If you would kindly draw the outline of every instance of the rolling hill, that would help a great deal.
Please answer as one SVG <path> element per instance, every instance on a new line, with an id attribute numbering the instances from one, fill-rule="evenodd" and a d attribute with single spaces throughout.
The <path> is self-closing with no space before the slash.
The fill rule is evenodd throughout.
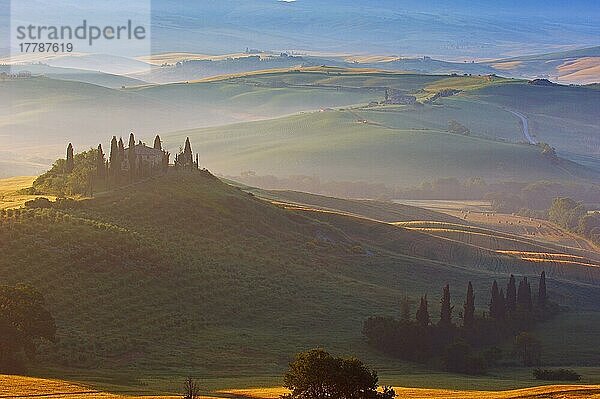
<path id="1" fill-rule="evenodd" d="M 443 110 L 433 109 L 401 109 L 397 113 L 373 110 L 345 110 L 320 112 L 293 116 L 272 120 L 185 131 L 163 136 L 170 146 L 190 136 L 198 144 L 203 164 L 231 177 L 248 170 L 260 175 L 288 176 L 294 175 L 319 176 L 322 180 L 375 182 L 401 186 L 415 185 L 439 177 L 469 178 L 475 174 L 489 180 L 509 180 L 526 181 L 546 179 L 554 180 L 583 179 L 596 179 L 596 173 L 570 161 L 562 160 L 556 163 L 542 155 L 538 147 L 491 140 L 479 137 L 455 135 L 445 131 Z M 431 122 L 432 117 L 438 117 L 438 122 Z M 394 118 L 394 126 L 390 123 L 389 118 Z"/>
<path id="2" fill-rule="evenodd" d="M 384 72 L 372 69 L 350 69 L 338 67 L 306 67 L 308 68 L 258 71 L 174 84 L 133 86 L 122 89 L 113 89 L 92 84 L 39 77 L 0 81 L 0 86 L 8 95 L 0 98 L 0 159 L 3 175 L 29 175 L 42 169 L 63 152 L 64 143 L 72 142 L 79 149 L 98 145 L 99 137 L 124 136 L 133 129 L 137 136 L 150 141 L 156 133 L 175 132 L 165 141 L 173 153 L 182 143 L 181 136 L 188 134 L 202 138 L 206 165 L 216 172 L 235 175 L 248 170 L 272 174 L 321 174 L 324 166 L 333 163 L 324 178 L 335 180 L 369 180 L 393 184 L 410 184 L 440 177 L 470 177 L 480 169 L 483 177 L 514 180 L 597 178 L 600 165 L 597 159 L 600 143 L 594 133 L 600 125 L 598 108 L 600 92 L 589 87 L 535 86 L 522 81 L 491 76 L 455 76 Z M 372 106 L 384 99 L 387 88 L 403 94 L 415 96 L 424 106 Z M 555 147 L 560 156 L 567 159 L 555 164 L 541 157 L 539 148 L 515 145 L 523 141 L 546 142 Z M 471 130 L 471 137 L 448 134 L 448 123 L 454 119 Z M 328 112 L 302 114 L 316 109 Z M 226 124 L 259 121 L 248 125 Z M 382 168 L 384 163 L 401 169 Z"/>
<path id="3" fill-rule="evenodd" d="M 600 46 L 596 46 L 582 49 L 533 55 L 508 58 L 484 63 L 484 65 L 491 67 L 500 74 L 517 77 L 528 78 L 547 78 L 560 83 L 573 83 L 582 84 L 597 83 L 600 79 Z"/>
<path id="4" fill-rule="evenodd" d="M 109 138 L 113 135 L 125 136 L 132 130 L 136 131 L 136 136 L 150 140 L 158 133 L 174 130 L 269 118 L 325 107 L 335 107 L 381 99 L 383 94 L 374 92 L 351 92 L 327 88 L 303 87 L 292 88 L 260 87 L 247 84 L 231 84 L 226 81 L 139 87 L 134 89 L 113 89 L 83 82 L 37 77 L 29 79 L 0 80 L 0 88 L 4 94 L 0 100 L 0 174 L 4 176 L 27 175 L 36 174 L 48 167 L 56 157 L 64 152 L 63 143 L 72 141 L 76 148 L 97 147 L 100 137 Z"/>
<path id="5" fill-rule="evenodd" d="M 58 369 L 63 377 L 76 367 L 75 377 L 84 379 L 94 375 L 117 376 L 131 384 L 150 375 L 178 375 L 193 371 L 211 377 L 279 374 L 292 353 L 300 349 L 322 345 L 344 354 L 350 351 L 376 365 L 401 366 L 371 351 L 359 336 L 362 319 L 373 314 L 396 314 L 398 298 L 405 294 L 415 297 L 429 291 L 433 296 L 445 282 L 451 283 L 455 300 L 460 302 L 466 281 L 472 281 L 476 287 L 487 287 L 493 279 L 504 279 L 509 272 L 536 276 L 541 269 L 539 264 L 514 256 L 357 216 L 276 206 L 223 183 L 206 172 L 172 173 L 90 199 L 49 209 L 26 209 L 0 212 L 0 278 L 7 284 L 26 282 L 42 290 L 57 320 L 59 341 L 41 349 L 42 374 Z M 597 312 L 600 297 L 597 269 L 571 266 L 547 269 L 550 292 L 563 303 Z M 481 288 L 477 295 L 478 307 L 486 307 L 488 290 Z M 399 207 L 407 215 L 438 215 L 407 207 Z M 572 357 L 551 360 L 577 363 L 581 350 L 575 350 Z"/>

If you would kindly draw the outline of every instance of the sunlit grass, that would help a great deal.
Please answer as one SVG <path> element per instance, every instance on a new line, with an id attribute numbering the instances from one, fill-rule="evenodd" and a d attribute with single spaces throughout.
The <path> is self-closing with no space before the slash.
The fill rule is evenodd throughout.
<path id="1" fill-rule="evenodd" d="M 36 196 L 21 194 L 18 191 L 31 186 L 35 177 L 25 176 L 20 177 L 15 177 L 4 179 L 0 179 L 0 209 L 9 209 L 21 207 L 25 202 L 36 197 Z"/>
<path id="2" fill-rule="evenodd" d="M 486 398 L 493 399 L 540 398 L 562 398 L 566 399 L 575 398 L 600 398 L 600 386 L 596 385 L 552 385 L 545 386 L 505 391 L 484 391 L 478 390 L 468 391 L 437 389 L 394 387 L 396 393 L 398 398 L 423 399 L 433 398 L 444 399 L 475 399 Z M 255 389 L 234 389 L 221 391 L 221 393 L 243 397 L 257 399 L 275 399 L 288 392 L 286 388 L 257 388 Z"/>

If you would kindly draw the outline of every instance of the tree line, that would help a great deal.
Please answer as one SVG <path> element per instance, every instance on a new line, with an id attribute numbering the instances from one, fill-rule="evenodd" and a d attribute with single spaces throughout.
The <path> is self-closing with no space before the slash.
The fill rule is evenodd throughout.
<path id="1" fill-rule="evenodd" d="M 524 276 L 517 285 L 517 279 L 511 274 L 504 290 L 495 280 L 490 288 L 490 299 L 487 312 L 476 313 L 474 289 L 472 283 L 468 283 L 465 302 L 458 314 L 459 323 L 455 323 L 453 315 L 455 310 L 451 300 L 450 285 L 443 287 L 440 303 L 440 312 L 437 324 L 432 323 L 427 294 L 421 297 L 413 319 L 410 300 L 406 297 L 400 301 L 400 318 L 381 316 L 369 317 L 363 324 L 363 333 L 369 345 L 391 356 L 432 365 L 449 371 L 470 374 L 484 374 L 489 367 L 497 365 L 504 355 L 498 346 L 512 338 L 514 349 L 513 353 L 505 355 L 514 361 L 519 360 L 525 367 L 540 364 L 541 346 L 537 338 L 529 332 L 534 325 L 555 315 L 559 306 L 548 299 L 545 272 L 541 272 L 536 297 L 532 293 L 531 282 Z"/>

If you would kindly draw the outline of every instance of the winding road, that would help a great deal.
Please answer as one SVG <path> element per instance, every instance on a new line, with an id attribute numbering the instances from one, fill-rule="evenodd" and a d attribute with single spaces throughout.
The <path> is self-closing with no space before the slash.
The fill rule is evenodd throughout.
<path id="1" fill-rule="evenodd" d="M 529 144 L 536 145 L 537 141 L 532 137 L 529 131 L 529 129 L 528 120 L 526 116 L 519 112 L 507 109 L 505 110 L 516 116 L 521 120 L 522 124 L 522 126 L 523 134 L 525 138 L 529 143 Z"/>

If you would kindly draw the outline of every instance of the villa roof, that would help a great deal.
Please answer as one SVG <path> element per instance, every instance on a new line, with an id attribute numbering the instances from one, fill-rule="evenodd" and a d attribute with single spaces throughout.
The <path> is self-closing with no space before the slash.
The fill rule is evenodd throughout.
<path id="1" fill-rule="evenodd" d="M 162 155 L 164 151 L 149 147 L 144 144 L 135 144 L 134 148 L 136 155 L 148 155 L 155 156 Z"/>

